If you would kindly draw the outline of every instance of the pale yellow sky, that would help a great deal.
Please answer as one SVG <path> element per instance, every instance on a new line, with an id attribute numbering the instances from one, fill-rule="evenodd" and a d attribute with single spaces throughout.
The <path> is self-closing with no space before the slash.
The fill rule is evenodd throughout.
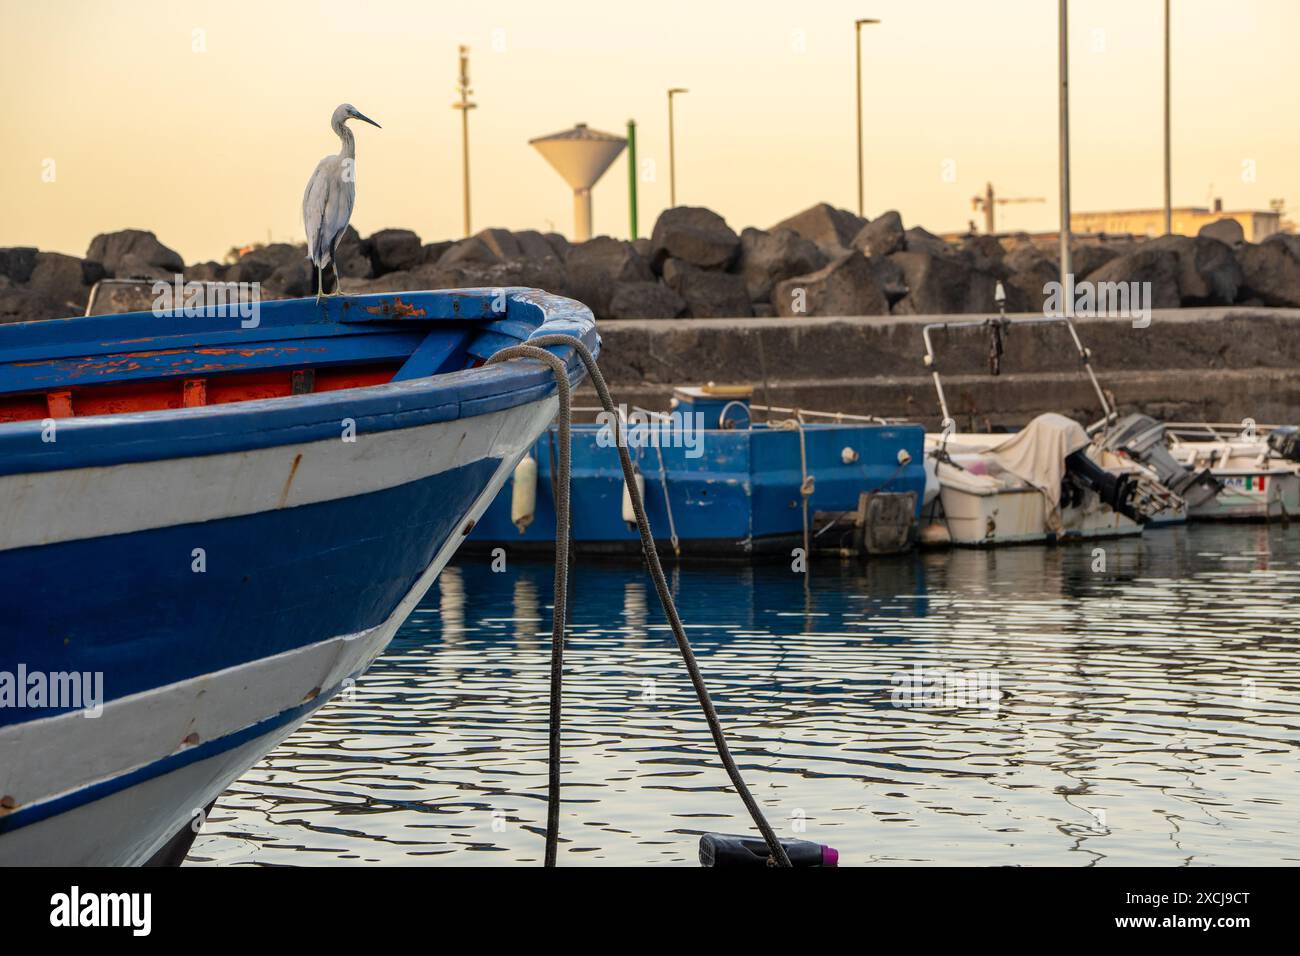
<path id="1" fill-rule="evenodd" d="M 582 122 L 621 135 L 628 117 L 637 119 L 640 159 L 655 162 L 654 180 L 641 182 L 642 234 L 668 202 L 666 87 L 690 88 L 677 102 L 678 201 L 718 209 L 734 227 L 767 226 L 818 200 L 856 206 L 852 20 L 867 15 L 885 21 L 863 31 L 868 216 L 892 207 L 934 231 L 961 228 L 974 217 L 969 200 L 990 179 L 1002 195 L 1045 196 L 1045 204 L 1001 207 L 1002 228 L 1051 229 L 1057 223 L 1056 0 L 855 0 L 615 3 L 610 0 L 287 2 L 148 0 L 0 0 L 0 127 L 0 246 L 24 244 L 81 255 L 95 233 L 129 227 L 150 228 L 189 261 L 220 257 L 231 245 L 267 239 L 299 241 L 302 190 L 317 160 L 339 147 L 327 124 L 334 106 L 347 100 L 384 125 L 381 131 L 359 123 L 355 224 L 363 234 L 388 226 L 414 228 L 428 241 L 461 234 L 459 120 L 453 109 L 457 43 L 469 43 L 477 109 L 471 115 L 474 226 L 573 230 L 572 195 L 526 140 Z M 1174 203 L 1204 205 L 1216 194 L 1231 208 L 1265 208 L 1274 197 L 1300 208 L 1300 91 L 1293 61 L 1300 14 L 1296 0 L 1174 0 Z M 1074 0 L 1071 7 L 1074 209 L 1157 207 L 1161 202 L 1162 0 Z M 594 190 L 596 232 L 627 235 L 627 168 L 621 157 Z"/>

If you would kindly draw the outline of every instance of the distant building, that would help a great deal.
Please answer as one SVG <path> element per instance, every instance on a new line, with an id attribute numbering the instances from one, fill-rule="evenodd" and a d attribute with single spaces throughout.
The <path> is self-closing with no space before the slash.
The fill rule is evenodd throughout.
<path id="1" fill-rule="evenodd" d="M 1202 226 L 1223 219 L 1231 219 L 1239 222 L 1247 241 L 1258 242 L 1284 229 L 1283 212 L 1280 203 L 1274 203 L 1269 211 L 1223 211 L 1221 200 L 1216 199 L 1213 208 L 1197 207 L 1175 207 L 1171 209 L 1172 229 L 1173 234 L 1195 235 Z M 1129 234 L 1150 237 L 1164 235 L 1164 208 L 1137 210 L 1097 212 L 1075 212 L 1071 214 L 1071 231 L 1077 233 Z"/>

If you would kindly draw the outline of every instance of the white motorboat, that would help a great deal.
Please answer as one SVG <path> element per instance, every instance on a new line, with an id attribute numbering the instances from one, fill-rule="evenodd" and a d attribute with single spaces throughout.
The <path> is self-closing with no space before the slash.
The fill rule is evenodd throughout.
<path id="1" fill-rule="evenodd" d="M 1217 423 L 1172 423 L 1165 427 L 1171 457 L 1186 467 L 1208 469 L 1222 487 L 1218 494 L 1193 506 L 1189 516 L 1196 520 L 1286 520 L 1300 514 L 1300 460 L 1293 456 L 1300 455 L 1300 440 L 1295 426 L 1258 425 L 1249 419 L 1237 425 Z"/>
<path id="2" fill-rule="evenodd" d="M 1105 444 L 1106 427 L 1117 417 L 1091 366 L 1090 357 L 1068 317 L 1010 319 L 1004 315 L 997 319 L 935 323 L 924 326 L 925 360 L 935 385 L 943 423 L 941 432 L 926 435 L 927 466 L 934 480 L 925 502 L 923 540 L 973 546 L 1108 537 L 1140 533 L 1143 524 L 1176 522 L 1187 519 L 1185 500 L 1160 481 L 1152 468 Z M 934 351 L 932 333 L 936 329 L 987 328 L 991 336 L 990 374 L 998 375 L 1003 337 L 1012 327 L 1062 323 L 1069 333 L 1104 414 L 1092 435 L 1078 423 L 1060 414 L 1041 414 L 1018 432 L 998 434 L 959 433 L 949 410 Z"/>

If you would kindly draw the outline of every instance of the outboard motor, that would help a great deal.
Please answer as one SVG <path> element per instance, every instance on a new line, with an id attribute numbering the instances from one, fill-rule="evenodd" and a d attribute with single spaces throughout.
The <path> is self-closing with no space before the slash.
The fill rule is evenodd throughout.
<path id="1" fill-rule="evenodd" d="M 1194 471 L 1175 460 L 1168 450 L 1165 439 L 1165 425 L 1148 416 L 1134 413 L 1122 418 L 1108 431 L 1102 444 L 1109 451 L 1121 451 L 1154 471 L 1161 483 L 1186 501 L 1189 508 L 1209 501 L 1222 490 L 1222 485 L 1208 469 Z"/>
<path id="2" fill-rule="evenodd" d="M 1084 487 L 1095 491 L 1102 502 L 1118 513 L 1138 523 L 1146 523 L 1155 512 L 1145 513 L 1139 508 L 1138 481 L 1137 477 L 1128 473 L 1114 473 L 1103 468 L 1087 456 L 1085 448 L 1068 455 L 1065 459 L 1068 476 Z"/>
<path id="3" fill-rule="evenodd" d="M 1279 456 L 1290 461 L 1300 462 L 1300 429 L 1296 426 L 1279 426 L 1271 431 L 1267 440 L 1268 447 Z"/>

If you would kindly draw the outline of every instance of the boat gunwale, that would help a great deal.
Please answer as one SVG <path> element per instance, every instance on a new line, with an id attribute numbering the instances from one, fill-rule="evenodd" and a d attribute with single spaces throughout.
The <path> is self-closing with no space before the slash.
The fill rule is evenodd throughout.
<path id="1" fill-rule="evenodd" d="M 536 361 L 516 361 L 367 386 L 194 407 L 96 415 L 56 419 L 56 441 L 44 441 L 42 435 L 50 420 L 37 419 L 0 423 L 0 476 L 215 454 L 340 437 L 342 420 L 351 418 L 358 433 L 397 429 L 470 417 L 547 399 L 557 388 L 551 369 Z M 359 319 L 366 324 L 392 329 L 419 323 L 423 329 L 444 318 L 450 321 L 521 322 L 530 329 L 526 338 L 511 337 L 521 344 L 543 335 L 568 334 L 580 339 L 597 356 L 601 342 L 591 311 L 582 303 L 535 289 L 512 287 L 492 289 L 439 290 L 347 297 L 346 307 L 364 309 L 377 317 Z M 581 381 L 586 371 L 572 347 L 548 347 L 566 364 L 572 386 Z M 458 314 L 465 300 L 484 308 L 505 294 L 506 313 L 487 311 L 479 316 Z M 104 315 L 56 321 L 49 327 L 67 331 L 78 321 L 103 326 Z M 46 323 L 32 322 L 0 327 L 0 349 L 5 339 L 4 330 L 27 325 L 26 333 Z M 279 300 L 279 308 L 302 307 L 311 300 Z M 123 313 L 136 319 L 152 313 Z M 485 329 L 486 334 L 509 334 Z M 344 322 L 335 316 L 329 324 Z"/>

